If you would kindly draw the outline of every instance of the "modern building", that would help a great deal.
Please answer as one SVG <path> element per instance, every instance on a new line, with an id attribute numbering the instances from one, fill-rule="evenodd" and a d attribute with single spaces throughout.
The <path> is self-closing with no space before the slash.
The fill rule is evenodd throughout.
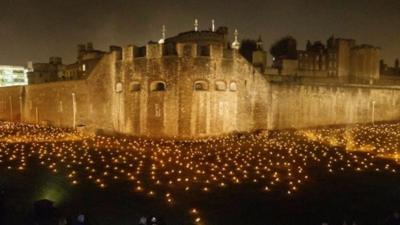
<path id="1" fill-rule="evenodd" d="M 11 86 L 25 85 L 28 84 L 28 79 L 27 77 L 28 69 L 24 67 L 20 66 L 0 65 L 0 87 Z"/>

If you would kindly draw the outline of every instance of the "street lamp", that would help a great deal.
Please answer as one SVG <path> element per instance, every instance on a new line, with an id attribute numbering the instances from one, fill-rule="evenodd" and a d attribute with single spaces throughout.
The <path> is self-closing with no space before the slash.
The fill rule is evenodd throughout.
<path id="1" fill-rule="evenodd" d="M 372 119 L 372 124 L 374 124 L 375 120 L 375 103 L 376 103 L 373 99 L 372 104 L 372 114 L 371 121 Z"/>

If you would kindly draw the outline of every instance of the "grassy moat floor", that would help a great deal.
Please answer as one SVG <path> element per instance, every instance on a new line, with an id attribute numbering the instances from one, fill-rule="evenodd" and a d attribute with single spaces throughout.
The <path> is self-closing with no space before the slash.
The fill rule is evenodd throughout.
<path id="1" fill-rule="evenodd" d="M 4 215 L 0 224 L 26 224 L 31 214 L 33 201 L 48 199 L 54 202 L 60 213 L 66 217 L 74 217 L 79 213 L 85 214 L 92 225 L 138 224 L 140 217 L 154 215 L 162 218 L 169 225 L 201 224 L 210 225 L 259 225 L 272 224 L 277 225 L 320 224 L 324 222 L 331 224 L 351 224 L 354 220 L 358 225 L 383 224 L 394 211 L 400 208 L 400 167 L 398 163 L 400 144 L 400 123 L 388 123 L 372 125 L 357 125 L 345 127 L 278 131 L 256 134 L 237 134 L 225 137 L 183 141 L 162 140 L 128 137 L 91 136 L 64 129 L 22 124 L 0 123 L 0 188 L 4 193 L 3 205 Z"/>

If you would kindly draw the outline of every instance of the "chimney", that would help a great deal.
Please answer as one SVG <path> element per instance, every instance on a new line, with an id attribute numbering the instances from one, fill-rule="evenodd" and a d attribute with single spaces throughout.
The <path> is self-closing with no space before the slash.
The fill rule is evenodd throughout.
<path id="1" fill-rule="evenodd" d="M 50 57 L 49 62 L 51 64 L 62 64 L 62 58 L 60 57 L 52 56 L 54 57 Z"/>
<path id="2" fill-rule="evenodd" d="M 88 51 L 92 51 L 93 49 L 93 43 L 92 42 L 88 42 L 86 46 L 86 50 Z"/>
<path id="3" fill-rule="evenodd" d="M 27 68 L 28 72 L 32 72 L 33 70 L 33 62 L 32 61 L 28 61 L 27 64 Z"/>
<path id="4" fill-rule="evenodd" d="M 78 50 L 78 54 L 83 52 L 87 49 L 86 48 L 84 44 L 79 44 L 77 50 Z"/>

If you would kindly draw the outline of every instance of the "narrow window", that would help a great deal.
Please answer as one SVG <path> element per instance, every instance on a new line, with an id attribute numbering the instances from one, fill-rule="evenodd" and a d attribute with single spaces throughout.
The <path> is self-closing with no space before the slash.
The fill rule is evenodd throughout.
<path id="1" fill-rule="evenodd" d="M 226 82 L 224 81 L 216 81 L 215 85 L 215 89 L 218 91 L 226 91 L 227 87 Z"/>
<path id="2" fill-rule="evenodd" d="M 116 83 L 116 89 L 115 89 L 117 93 L 121 93 L 123 88 L 122 85 L 122 84 L 123 83 L 120 82 Z"/>
<path id="3" fill-rule="evenodd" d="M 237 86 L 236 82 L 232 81 L 229 86 L 230 91 L 237 91 Z"/>
<path id="4" fill-rule="evenodd" d="M 207 91 L 208 89 L 208 83 L 205 81 L 195 81 L 194 86 L 194 90 L 197 91 Z"/>
<path id="5" fill-rule="evenodd" d="M 159 104 L 155 104 L 155 117 L 161 117 L 161 109 Z"/>
<path id="6" fill-rule="evenodd" d="M 141 90 L 141 86 L 139 82 L 132 82 L 130 86 L 130 91 L 133 92 L 137 92 Z"/>
<path id="7" fill-rule="evenodd" d="M 165 82 L 161 81 L 154 81 L 156 82 L 152 82 L 150 87 L 151 91 L 166 91 L 166 86 Z"/>

